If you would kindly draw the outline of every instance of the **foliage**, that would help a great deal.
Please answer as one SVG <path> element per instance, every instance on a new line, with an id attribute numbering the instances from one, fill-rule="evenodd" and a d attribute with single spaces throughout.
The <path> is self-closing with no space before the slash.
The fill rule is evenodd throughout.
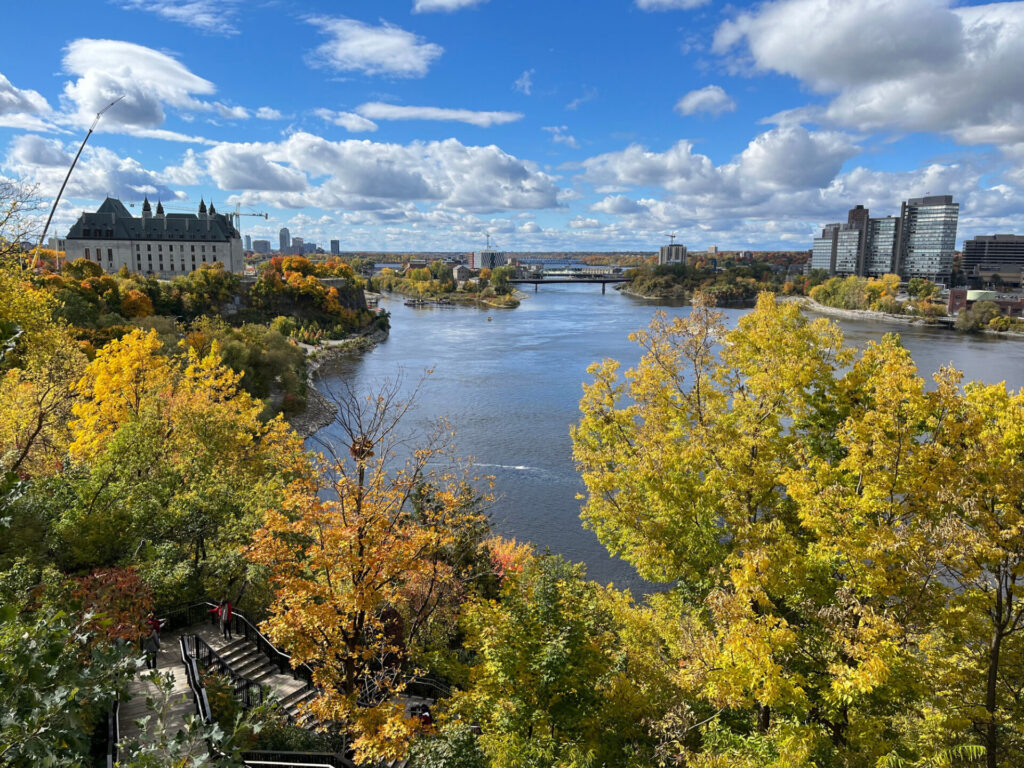
<path id="1" fill-rule="evenodd" d="M 486 756 L 480 746 L 478 738 L 466 724 L 455 722 L 442 729 L 439 733 L 422 736 L 413 742 L 408 765 L 412 768 L 490 768 Z"/>
<path id="2" fill-rule="evenodd" d="M 320 720 L 341 722 L 351 730 L 358 758 L 400 758 L 417 726 L 393 700 L 433 649 L 447 647 L 454 612 L 464 593 L 468 570 L 459 554 L 466 540 L 478 540 L 482 521 L 477 495 L 463 477 L 434 468 L 450 457 L 443 443 L 428 442 L 395 468 L 396 427 L 410 403 L 398 400 L 399 385 L 394 381 L 366 399 L 353 394 L 338 401 L 338 425 L 345 436 L 350 456 L 337 455 L 322 465 L 319 480 L 292 485 L 282 504 L 268 512 L 247 553 L 251 559 L 268 570 L 276 599 L 263 626 L 269 637 L 291 655 L 294 663 L 310 663 L 320 694 L 308 707 Z M 331 490 L 328 496 L 318 493 L 324 485 Z"/>
<path id="3" fill-rule="evenodd" d="M 955 328 L 959 331 L 970 333 L 977 332 L 990 325 L 990 323 L 1000 317 L 1002 313 L 998 305 L 990 301 L 977 301 L 971 307 L 960 312 L 955 322 Z"/>
<path id="4" fill-rule="evenodd" d="M 448 723 L 434 749 L 455 749 L 451 738 L 457 734 L 466 762 L 477 750 L 486 754 L 486 766 L 504 768 L 523 765 L 567 768 L 594 765 L 641 766 L 653 764 L 656 743 L 647 724 L 661 716 L 678 693 L 667 676 L 648 665 L 647 649 L 635 642 L 637 629 L 650 644 L 649 613 L 635 608 L 626 595 L 586 580 L 582 566 L 572 565 L 555 556 L 529 557 L 519 573 L 506 575 L 498 601 L 478 599 L 469 605 L 463 619 L 466 648 L 476 656 L 467 690 L 454 695 L 446 704 L 450 707 Z M 457 727 L 459 722 L 479 722 L 481 735 L 475 741 Z"/>
<path id="5" fill-rule="evenodd" d="M 895 300 L 899 289 L 899 276 L 894 274 L 888 274 L 878 278 L 865 278 L 854 276 L 843 278 L 835 277 L 827 280 L 810 290 L 809 296 L 816 301 L 827 306 L 846 309 L 884 311 L 899 314 L 906 308 Z M 927 298 L 923 293 L 921 298 Z"/>
<path id="6" fill-rule="evenodd" d="M 720 302 L 750 302 L 762 291 L 771 288 L 782 288 L 781 275 L 769 264 L 762 262 L 738 262 L 729 264 L 718 271 L 708 262 L 696 264 L 647 265 L 627 271 L 629 291 L 641 296 L 680 299 L 689 299 L 697 292 L 713 295 Z"/>
<path id="7" fill-rule="evenodd" d="M 699 303 L 689 318 L 656 317 L 649 330 L 634 334 L 645 355 L 623 378 L 615 360 L 593 366 L 581 403 L 582 421 L 573 431 L 574 448 L 588 491 L 582 517 L 612 553 L 629 560 L 644 578 L 678 584 L 672 592 L 650 598 L 664 644 L 700 736 L 675 740 L 667 756 L 694 765 L 874 765 L 883 760 L 939 765 L 950 750 L 976 754 L 980 733 L 990 766 L 1017 764 L 1022 755 L 1019 702 L 1024 627 L 1017 577 L 1024 562 L 1020 539 L 1024 489 L 1018 459 L 1024 439 L 1024 395 L 1010 395 L 1002 385 L 959 387 L 959 373 L 944 369 L 927 388 L 896 336 L 870 345 L 858 356 L 843 345 L 839 329 L 823 320 L 809 321 L 795 308 L 766 296 L 728 332 L 718 315 Z"/>
<path id="8" fill-rule="evenodd" d="M 134 672 L 135 666 L 123 647 L 93 643 L 91 634 L 80 621 L 50 605 L 33 612 L 24 604 L 8 603 L 0 607 L 0 766 L 49 765 L 90 766 L 90 736 L 96 724 L 102 722 L 114 694 Z"/>
<path id="9" fill-rule="evenodd" d="M 159 602 L 179 601 L 185 595 L 244 591 L 249 569 L 238 550 L 257 526 L 263 509 L 279 499 L 285 485 L 306 471 L 299 441 L 278 418 L 265 424 L 260 418 L 261 404 L 239 388 L 240 376 L 222 363 L 216 341 L 203 357 L 190 347 L 180 358 L 165 358 L 155 332 L 135 331 L 101 349 L 76 388 L 81 398 L 75 405 L 70 450 L 73 466 L 48 493 L 61 499 L 51 532 L 60 561 L 70 568 L 136 564 Z"/>

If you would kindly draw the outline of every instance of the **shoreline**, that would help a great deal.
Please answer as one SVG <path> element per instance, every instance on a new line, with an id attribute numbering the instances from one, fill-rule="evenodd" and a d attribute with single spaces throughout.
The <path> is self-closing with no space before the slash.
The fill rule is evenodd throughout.
<path id="1" fill-rule="evenodd" d="M 854 310 L 830 307 L 805 296 L 779 296 L 778 300 L 798 303 L 803 310 L 834 318 L 930 327 L 952 332 L 964 336 L 980 335 L 1024 342 L 1024 332 L 1016 331 L 1001 331 L 984 328 L 972 333 L 959 331 L 953 325 L 953 318 L 947 317 L 940 322 L 930 323 L 924 322 L 925 318 L 877 312 L 869 310 Z"/>
<path id="2" fill-rule="evenodd" d="M 334 404 L 321 392 L 315 387 L 315 380 L 324 367 L 350 354 L 369 352 L 388 337 L 388 332 L 378 328 L 370 333 L 345 339 L 325 341 L 322 346 L 313 347 L 306 344 L 299 344 L 305 351 L 307 358 L 307 406 L 302 412 L 287 420 L 294 431 L 304 440 L 310 437 L 318 431 L 333 422 L 337 410 Z"/>

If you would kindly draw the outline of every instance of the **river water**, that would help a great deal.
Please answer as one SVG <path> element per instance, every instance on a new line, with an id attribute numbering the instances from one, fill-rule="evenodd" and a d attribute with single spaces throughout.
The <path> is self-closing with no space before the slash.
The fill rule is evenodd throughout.
<path id="1" fill-rule="evenodd" d="M 495 476 L 497 497 L 491 511 L 494 530 L 585 563 L 591 578 L 644 592 L 646 587 L 627 563 L 609 557 L 593 533 L 581 526 L 578 495 L 585 490 L 572 461 L 569 425 L 579 420 L 578 405 L 589 364 L 609 356 L 630 367 L 640 360 L 639 348 L 627 340 L 631 332 L 647 325 L 657 308 L 672 314 L 687 314 L 690 308 L 640 300 L 592 285 L 543 286 L 513 310 L 466 307 L 408 308 L 398 299 L 384 299 L 380 304 L 391 313 L 391 336 L 371 352 L 342 361 L 321 380 L 321 386 L 337 385 L 339 379 L 361 391 L 369 391 L 383 379 L 403 371 L 406 384 L 412 386 L 428 368 L 432 370 L 421 390 L 416 408 L 407 418 L 409 427 L 422 430 L 439 417 L 446 417 L 455 425 L 459 454 L 472 457 L 481 473 Z M 923 375 L 951 363 L 965 372 L 967 380 L 978 379 L 990 384 L 1005 381 L 1014 389 L 1024 386 L 1024 341 L 963 335 L 935 328 L 840 320 L 848 342 L 859 347 L 889 331 L 899 332 Z M 332 441 L 339 437 L 333 426 L 327 426 L 313 440 Z M 723 309 L 730 326 L 748 309 Z"/>

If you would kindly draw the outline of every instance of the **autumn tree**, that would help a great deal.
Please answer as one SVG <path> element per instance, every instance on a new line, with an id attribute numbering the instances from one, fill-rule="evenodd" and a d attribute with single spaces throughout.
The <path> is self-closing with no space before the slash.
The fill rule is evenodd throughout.
<path id="1" fill-rule="evenodd" d="M 588 491 L 582 517 L 612 553 L 629 560 L 646 579 L 679 583 L 672 594 L 652 601 L 669 628 L 663 638 L 678 660 L 682 684 L 696 709 L 714 716 L 700 727 L 702 750 L 681 743 L 679 757 L 698 765 L 761 765 L 770 754 L 773 765 L 837 764 L 869 766 L 890 753 L 901 737 L 894 721 L 919 698 L 922 660 L 916 646 L 943 597 L 935 567 L 936 517 L 928 507 L 929 494 L 952 464 L 938 448 L 923 447 L 916 464 L 902 466 L 889 509 L 880 504 L 893 451 L 925 436 L 934 405 L 894 339 L 868 352 L 847 376 L 840 373 L 855 360 L 836 327 L 824 320 L 809 321 L 794 307 L 765 294 L 731 332 L 712 309 L 699 303 L 688 318 L 656 317 L 649 330 L 633 335 L 645 352 L 638 366 L 620 377 L 614 360 L 592 367 L 594 382 L 584 387 L 581 423 L 573 430 L 574 448 Z M 844 504 L 806 485 L 808 476 L 858 464 L 879 469 L 863 479 L 862 491 L 877 483 L 879 490 Z M 862 435 L 882 430 L 891 451 L 855 454 L 842 438 L 849 431 Z"/>
<path id="2" fill-rule="evenodd" d="M 66 452 L 70 437 L 67 427 L 74 398 L 73 386 L 84 366 L 85 360 L 66 327 L 53 319 L 57 304 L 48 293 L 33 286 L 27 273 L 14 264 L 0 265 L 0 424 L 0 469 L 7 483 L 56 473 Z"/>
<path id="3" fill-rule="evenodd" d="M 59 513 L 51 528 L 59 559 L 68 567 L 136 566 L 159 600 L 166 601 L 210 590 L 239 597 L 250 583 L 248 565 L 239 550 L 259 523 L 262 510 L 280 500 L 285 486 L 308 470 L 299 440 L 279 418 L 266 423 L 260 420 L 261 404 L 239 388 L 240 376 L 222 363 L 216 343 L 202 357 L 192 348 L 179 357 L 166 356 L 156 332 L 135 331 L 101 349 L 78 383 L 70 449 L 73 465 L 49 495 L 60 499 Z"/>
<path id="4" fill-rule="evenodd" d="M 490 768 L 510 768 L 529 765 L 539 768 L 582 768 L 586 766 L 649 766 L 655 763 L 659 742 L 656 724 L 672 711 L 681 695 L 669 667 L 657 659 L 664 649 L 656 639 L 652 611 L 635 607 L 628 595 L 587 580 L 582 565 L 573 565 L 554 555 L 530 556 L 502 579 L 502 590 L 495 600 L 475 599 L 467 608 L 462 621 L 466 648 L 475 659 L 466 688 L 444 703 L 447 709 L 439 739 L 454 747 L 467 740 L 458 723 L 475 723 L 480 727 L 479 746 Z"/>
<path id="5" fill-rule="evenodd" d="M 364 397 L 347 390 L 335 398 L 339 411 L 336 423 L 345 442 L 322 458 L 318 477 L 292 486 L 283 504 L 268 512 L 247 553 L 253 562 L 267 569 L 276 595 L 263 630 L 292 656 L 294 664 L 311 664 L 319 694 L 309 709 L 321 722 L 339 722 L 352 733 L 359 759 L 401 757 L 417 724 L 406 719 L 398 696 L 410 678 L 448 644 L 457 609 L 473 569 L 464 554 L 476 547 L 487 526 L 480 510 L 481 498 L 462 473 L 441 469 L 453 460 L 442 430 L 400 457 L 404 445 L 399 426 L 411 403 L 399 397 L 400 381 L 386 382 L 379 391 Z"/>

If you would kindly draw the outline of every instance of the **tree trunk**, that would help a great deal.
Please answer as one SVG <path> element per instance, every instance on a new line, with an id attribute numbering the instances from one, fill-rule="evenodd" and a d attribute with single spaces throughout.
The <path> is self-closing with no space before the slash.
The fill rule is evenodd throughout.
<path id="1" fill-rule="evenodd" d="M 998 768 L 997 752 L 998 748 L 998 725 L 996 721 L 998 671 L 1002 636 L 1002 628 L 997 626 L 993 632 L 990 647 L 986 686 L 985 707 L 988 714 L 988 721 L 985 728 L 986 768 Z"/>

